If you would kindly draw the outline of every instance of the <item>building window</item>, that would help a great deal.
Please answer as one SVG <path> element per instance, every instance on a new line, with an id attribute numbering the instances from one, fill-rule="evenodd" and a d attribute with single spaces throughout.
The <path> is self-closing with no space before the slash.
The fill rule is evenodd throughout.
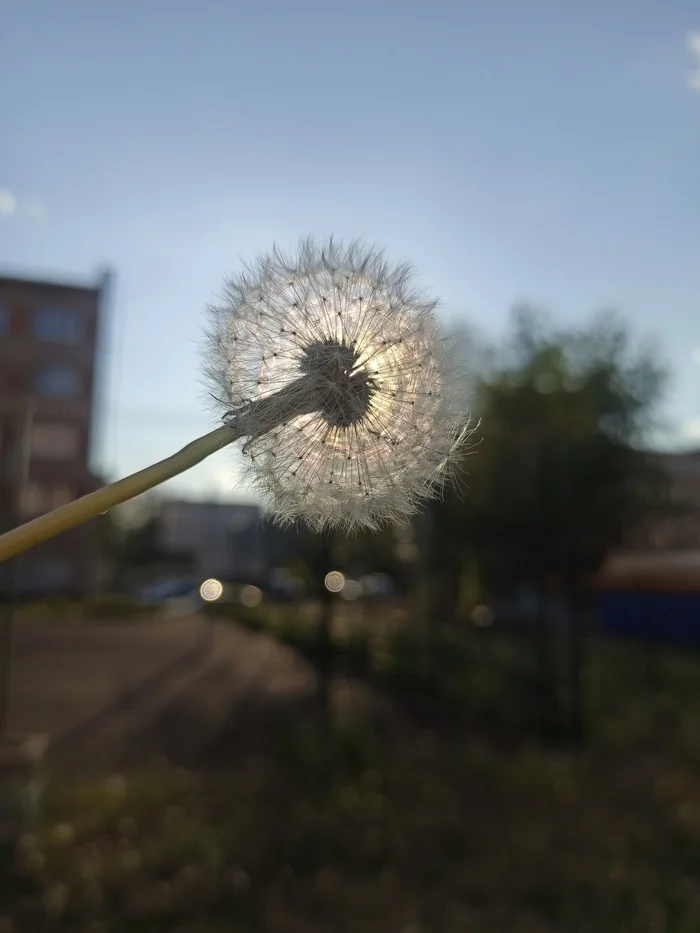
<path id="1" fill-rule="evenodd" d="M 78 373 L 70 366 L 56 364 L 43 367 L 35 374 L 34 386 L 36 393 L 41 396 L 68 397 L 77 395 L 80 390 L 80 379 Z"/>
<path id="2" fill-rule="evenodd" d="M 70 460 L 78 456 L 80 448 L 80 431 L 76 425 L 56 423 L 34 423 L 32 431 L 31 453 L 34 458 L 41 459 Z"/>
<path id="3" fill-rule="evenodd" d="M 34 320 L 34 336 L 43 341 L 70 344 L 79 343 L 84 337 L 84 317 L 74 310 L 61 308 L 42 308 L 35 313 Z"/>

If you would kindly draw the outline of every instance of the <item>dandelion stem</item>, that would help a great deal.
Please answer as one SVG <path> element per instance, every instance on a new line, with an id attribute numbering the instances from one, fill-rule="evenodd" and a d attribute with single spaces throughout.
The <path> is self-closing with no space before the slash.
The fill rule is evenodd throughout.
<path id="1" fill-rule="evenodd" d="M 281 391 L 248 403 L 225 425 L 195 440 L 173 455 L 125 478 L 108 485 L 14 529 L 0 536 L 0 562 L 6 560 L 95 517 L 139 495 L 188 470 L 212 454 L 233 442 L 247 436 L 257 436 L 271 430 L 282 422 L 316 410 L 319 405 L 318 395 L 307 379 L 301 378 L 290 383 Z"/>
<path id="2" fill-rule="evenodd" d="M 236 425 L 226 425 L 211 432 L 190 443 L 175 454 L 127 477 L 99 489 L 42 516 L 20 526 L 0 536 L 0 561 L 8 559 L 96 516 L 106 512 L 115 506 L 133 498 L 186 471 L 217 451 L 240 437 L 240 431 Z"/>

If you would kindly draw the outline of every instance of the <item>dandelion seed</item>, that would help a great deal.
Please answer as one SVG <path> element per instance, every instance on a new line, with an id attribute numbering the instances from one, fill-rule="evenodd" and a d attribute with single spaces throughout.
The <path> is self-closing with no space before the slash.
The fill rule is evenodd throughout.
<path id="1" fill-rule="evenodd" d="M 436 486 L 443 488 L 449 481 L 455 484 L 460 491 L 460 481 L 465 455 L 469 450 L 473 436 L 479 425 L 469 423 L 464 425 L 454 440 L 446 456 L 437 467 Z"/>

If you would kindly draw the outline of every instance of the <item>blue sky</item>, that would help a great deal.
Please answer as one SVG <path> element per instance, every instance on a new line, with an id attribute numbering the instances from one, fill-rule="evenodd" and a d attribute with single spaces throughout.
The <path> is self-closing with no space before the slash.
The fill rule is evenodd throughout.
<path id="1" fill-rule="evenodd" d="M 658 339 L 675 376 L 668 404 L 668 444 L 700 443 L 700 10 L 696 0 L 571 4 L 542 0 L 478 3 L 467 0 L 355 0 L 353 4 L 316 0 L 195 3 L 123 0 L 118 4 L 39 0 L 4 8 L 0 30 L 0 271 L 84 280 L 106 264 L 115 270 L 105 428 L 98 452 L 99 465 L 113 478 L 168 454 L 215 423 L 202 401 L 198 353 L 204 305 L 215 296 L 225 276 L 274 242 L 290 246 L 305 234 L 363 237 L 416 264 L 423 284 L 441 297 L 445 317 L 467 319 L 494 336 L 502 332 L 514 301 L 538 302 L 569 323 L 603 307 L 616 307 L 640 333 Z M 225 451 L 171 485 L 167 491 L 235 498 L 236 460 Z"/>

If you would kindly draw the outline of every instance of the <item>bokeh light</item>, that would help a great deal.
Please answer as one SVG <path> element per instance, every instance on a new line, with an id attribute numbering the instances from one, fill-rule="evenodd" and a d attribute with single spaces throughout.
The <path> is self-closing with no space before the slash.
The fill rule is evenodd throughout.
<path id="1" fill-rule="evenodd" d="M 259 605 L 262 600 L 262 592 L 259 587 L 252 585 L 247 585 L 242 588 L 240 595 L 240 602 L 245 606 L 249 608 L 253 608 Z"/>
<path id="2" fill-rule="evenodd" d="M 332 571 L 325 575 L 324 584 L 327 590 L 332 593 L 340 593 L 345 585 L 345 577 L 340 571 Z"/>
<path id="3" fill-rule="evenodd" d="M 218 579 L 210 578 L 202 582 L 199 589 L 200 597 L 206 602 L 213 602 L 219 600 L 223 593 L 223 584 Z"/>

